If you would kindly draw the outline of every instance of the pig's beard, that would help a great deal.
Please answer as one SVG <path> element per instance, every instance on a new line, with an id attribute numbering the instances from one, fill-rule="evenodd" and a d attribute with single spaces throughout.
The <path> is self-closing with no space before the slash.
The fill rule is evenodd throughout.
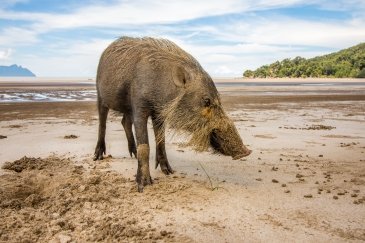
<path id="1" fill-rule="evenodd" d="M 171 131 L 175 135 L 181 135 L 188 136 L 190 139 L 187 145 L 192 147 L 195 151 L 206 151 L 212 147 L 211 141 L 212 132 L 218 129 L 224 131 L 228 131 L 227 127 L 233 125 L 232 121 L 227 117 L 221 108 L 212 108 L 212 114 L 209 119 L 201 115 L 200 108 L 194 109 L 189 109 L 183 106 L 183 102 L 181 100 L 183 95 L 180 95 L 171 102 L 163 107 L 161 112 L 158 117 L 158 120 L 165 129 Z M 162 141 L 163 134 L 157 134 L 157 141 Z M 222 152 L 214 148 L 213 149 L 218 152 Z"/>

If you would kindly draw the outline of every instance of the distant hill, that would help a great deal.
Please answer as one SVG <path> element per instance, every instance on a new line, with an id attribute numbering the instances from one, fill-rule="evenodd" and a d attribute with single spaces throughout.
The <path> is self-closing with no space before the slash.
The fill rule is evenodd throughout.
<path id="1" fill-rule="evenodd" d="M 14 64 L 10 66 L 0 66 L 0 77 L 9 77 L 14 76 L 14 77 L 18 76 L 29 77 L 35 77 L 36 75 L 26 68 L 24 68 L 15 64 Z"/>
<path id="2" fill-rule="evenodd" d="M 253 71 L 251 70 L 246 70 L 243 74 L 244 77 L 256 78 L 277 78 L 288 77 L 297 78 L 316 77 L 320 78 L 324 77 L 339 78 L 365 78 L 365 43 L 362 43 L 355 46 L 333 53 L 308 59 L 303 58 L 298 56 L 293 59 L 285 59 L 281 61 L 277 61 L 269 65 L 265 65 Z"/>

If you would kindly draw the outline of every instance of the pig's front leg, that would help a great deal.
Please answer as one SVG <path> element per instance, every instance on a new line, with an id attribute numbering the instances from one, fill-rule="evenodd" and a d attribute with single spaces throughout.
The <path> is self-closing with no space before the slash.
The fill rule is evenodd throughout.
<path id="1" fill-rule="evenodd" d="M 137 153 L 138 167 L 137 172 L 136 179 L 138 186 L 138 191 L 143 193 L 144 186 L 152 184 L 152 179 L 150 175 L 149 164 L 149 156 L 150 150 L 148 142 L 148 137 L 147 124 L 148 116 L 141 114 L 135 114 L 134 121 L 136 133 L 136 138 L 138 146 L 137 147 Z"/>

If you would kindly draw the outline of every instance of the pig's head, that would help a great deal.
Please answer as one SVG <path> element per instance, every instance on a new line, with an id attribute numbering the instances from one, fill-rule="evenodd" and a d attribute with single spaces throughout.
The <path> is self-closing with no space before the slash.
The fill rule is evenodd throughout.
<path id="1" fill-rule="evenodd" d="M 161 120 L 171 128 L 178 132 L 191 135 L 189 145 L 200 151 L 207 150 L 210 146 L 216 152 L 230 156 L 234 159 L 238 159 L 248 155 L 252 152 L 243 144 L 241 137 L 233 123 L 225 113 L 222 107 L 218 92 L 210 76 L 199 66 L 199 70 L 191 70 L 188 73 L 185 68 L 176 68 L 172 73 L 172 78 L 179 91 L 179 95 L 172 102 L 165 106 L 161 114 Z"/>

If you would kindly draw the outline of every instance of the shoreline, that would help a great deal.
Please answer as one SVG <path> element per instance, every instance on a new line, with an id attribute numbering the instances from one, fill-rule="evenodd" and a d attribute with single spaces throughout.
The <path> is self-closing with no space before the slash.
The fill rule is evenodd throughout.
<path id="1" fill-rule="evenodd" d="M 282 83 L 291 82 L 304 82 L 302 83 L 320 82 L 365 82 L 365 78 L 254 78 L 232 77 L 211 77 L 215 83 L 237 83 L 244 82 L 242 83 L 251 82 L 273 82 L 277 83 L 284 82 Z M 90 78 L 86 77 L 72 77 L 68 78 L 46 77 L 0 77 L 0 85 L 4 86 L 6 84 L 14 84 L 18 85 L 23 84 L 70 84 L 77 83 L 84 84 L 95 83 L 95 77 Z"/>
<path id="2" fill-rule="evenodd" d="M 299 82 L 303 83 L 320 82 L 365 82 L 365 78 L 246 78 L 239 77 L 235 78 L 212 78 L 215 83 L 223 82 L 221 83 L 230 82 L 264 82 L 262 83 L 269 82 L 273 82 L 277 83 L 284 82 L 282 83 Z"/>
<path id="3" fill-rule="evenodd" d="M 0 121 L 22 120 L 31 118 L 42 119 L 49 117 L 60 119 L 83 119 L 88 120 L 91 114 L 97 115 L 97 109 L 96 100 L 76 100 L 74 101 L 32 101 L 10 102 L 0 102 L 1 117 Z M 229 112 L 237 109 L 252 110 L 261 109 L 263 106 L 267 110 L 277 109 L 278 107 L 285 106 L 289 104 L 296 104 L 299 110 L 301 106 L 311 106 L 309 105 L 321 106 L 321 104 L 330 104 L 342 106 L 347 103 L 358 103 L 365 102 L 365 94 L 314 95 L 305 95 L 307 94 L 295 95 L 232 95 L 228 93 L 221 94 L 222 106 Z"/>

